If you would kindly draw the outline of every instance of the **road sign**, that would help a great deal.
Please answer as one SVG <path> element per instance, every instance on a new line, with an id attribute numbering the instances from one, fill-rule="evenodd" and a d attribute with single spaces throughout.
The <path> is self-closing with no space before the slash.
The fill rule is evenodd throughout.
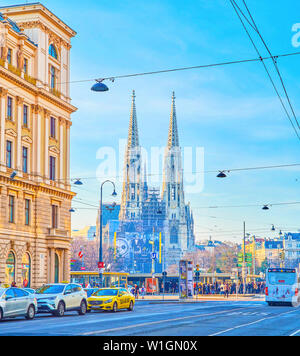
<path id="1" fill-rule="evenodd" d="M 154 261 L 155 260 L 157 259 L 157 255 L 154 251 L 151 255 L 151 257 Z"/>
<path id="2" fill-rule="evenodd" d="M 79 251 L 78 256 L 81 260 L 83 256 L 83 255 L 82 251 Z"/>
<path id="3" fill-rule="evenodd" d="M 98 262 L 98 267 L 99 269 L 103 269 L 104 267 L 104 262 Z"/>
<path id="4" fill-rule="evenodd" d="M 85 267 L 81 267 L 81 270 L 85 270 L 86 268 Z"/>

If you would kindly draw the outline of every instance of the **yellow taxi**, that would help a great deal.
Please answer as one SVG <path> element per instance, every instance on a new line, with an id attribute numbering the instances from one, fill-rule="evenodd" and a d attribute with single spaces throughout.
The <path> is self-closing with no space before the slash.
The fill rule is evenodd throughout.
<path id="1" fill-rule="evenodd" d="M 116 312 L 120 309 L 127 309 L 132 312 L 134 307 L 135 301 L 135 297 L 129 292 L 124 288 L 103 288 L 94 292 L 87 300 L 88 304 L 87 309 L 89 313 L 92 310 L 108 310 Z"/>

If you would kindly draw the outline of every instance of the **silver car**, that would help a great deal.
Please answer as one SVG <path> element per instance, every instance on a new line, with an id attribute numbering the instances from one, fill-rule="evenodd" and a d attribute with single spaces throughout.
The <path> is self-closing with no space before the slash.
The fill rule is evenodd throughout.
<path id="1" fill-rule="evenodd" d="M 35 298 L 37 298 L 38 308 L 38 313 L 52 313 L 52 314 L 60 317 L 64 315 L 65 311 L 77 311 L 81 315 L 86 314 L 87 308 L 87 294 L 80 285 L 76 284 L 47 284 L 36 290 Z"/>
<path id="2" fill-rule="evenodd" d="M 31 321 L 34 318 L 37 311 L 37 301 L 34 295 L 31 294 L 24 290 L 17 288 L 0 288 L 0 321 L 6 318 L 12 318 L 22 316 Z"/>

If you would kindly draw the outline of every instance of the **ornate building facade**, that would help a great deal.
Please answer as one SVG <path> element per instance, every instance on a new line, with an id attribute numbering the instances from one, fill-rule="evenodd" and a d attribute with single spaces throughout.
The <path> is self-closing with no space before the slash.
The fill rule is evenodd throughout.
<path id="1" fill-rule="evenodd" d="M 176 264 L 185 253 L 195 248 L 194 227 L 193 216 L 189 204 L 185 205 L 181 151 L 179 143 L 175 101 L 175 94 L 173 93 L 168 139 L 164 159 L 163 187 L 161 194 L 159 188 L 149 188 L 147 181 L 146 164 L 143 169 L 143 159 L 139 139 L 135 99 L 135 92 L 133 92 L 127 147 L 125 155 L 124 175 L 122 200 L 115 245 L 117 261 L 121 269 L 133 273 L 148 273 L 161 272 L 171 265 Z"/>
<path id="2" fill-rule="evenodd" d="M 0 282 L 9 284 L 14 280 L 18 286 L 25 285 L 37 287 L 46 282 L 68 281 L 70 266 L 71 218 L 70 214 L 71 202 L 74 195 L 71 191 L 69 180 L 70 162 L 70 138 L 71 114 L 77 110 L 71 103 L 69 88 L 71 38 L 77 34 L 54 14 L 39 3 L 0 7 L 0 169 Z"/>

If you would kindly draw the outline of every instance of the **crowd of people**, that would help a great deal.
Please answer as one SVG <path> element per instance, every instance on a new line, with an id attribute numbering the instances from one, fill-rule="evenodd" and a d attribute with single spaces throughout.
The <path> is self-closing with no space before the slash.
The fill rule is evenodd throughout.
<path id="1" fill-rule="evenodd" d="M 244 294 L 244 285 L 242 282 L 237 284 L 233 282 L 220 282 L 210 283 L 194 282 L 194 295 L 200 295 L 217 294 L 227 296 L 231 294 Z M 265 282 L 250 282 L 245 285 L 245 294 L 264 294 L 265 290 Z"/>
<path id="2" fill-rule="evenodd" d="M 224 297 L 228 297 L 230 295 L 238 293 L 239 294 L 265 294 L 265 282 L 250 282 L 245 285 L 245 292 L 244 290 L 244 286 L 242 282 L 237 285 L 233 282 L 223 282 L 219 281 L 219 282 L 212 283 L 194 282 L 194 295 L 214 295 L 212 294 L 224 295 Z M 159 286 L 159 293 L 162 294 L 163 292 L 167 294 L 178 294 L 178 282 L 174 281 L 166 281 L 164 286 L 163 281 Z M 138 284 L 135 284 L 131 289 L 131 293 L 137 298 L 141 297 L 142 299 L 146 294 L 146 289 L 143 283 L 140 288 Z"/>

